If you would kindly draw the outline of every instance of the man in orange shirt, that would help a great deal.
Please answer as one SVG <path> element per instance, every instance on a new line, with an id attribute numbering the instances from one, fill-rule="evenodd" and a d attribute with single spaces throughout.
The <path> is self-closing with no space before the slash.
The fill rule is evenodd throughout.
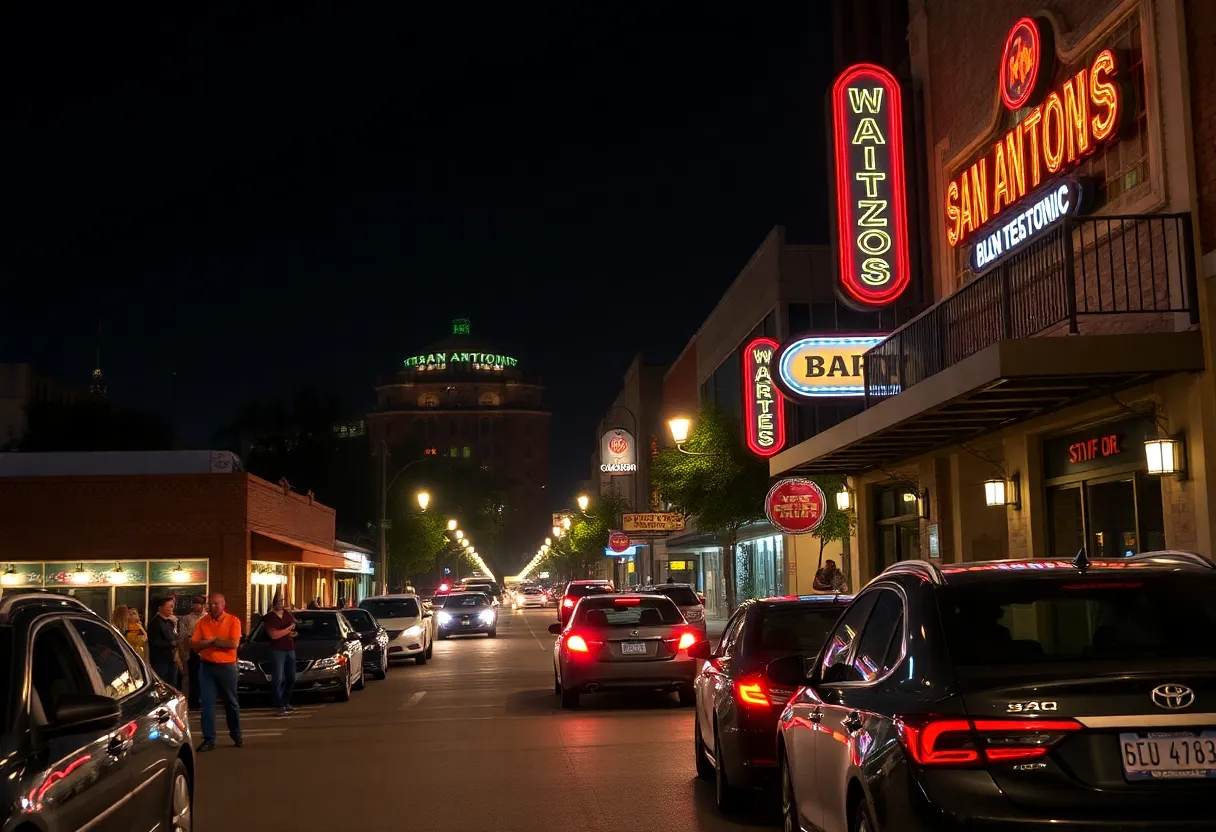
<path id="1" fill-rule="evenodd" d="M 240 712 L 237 694 L 238 673 L 237 666 L 237 650 L 241 635 L 241 623 L 237 617 L 225 612 L 226 601 L 222 594 L 216 593 L 210 596 L 209 612 L 198 621 L 191 639 L 191 646 L 199 655 L 199 683 L 201 695 L 203 743 L 196 749 L 199 753 L 214 750 L 216 738 L 216 693 L 223 697 L 228 731 L 236 747 L 243 745 L 240 723 Z"/>

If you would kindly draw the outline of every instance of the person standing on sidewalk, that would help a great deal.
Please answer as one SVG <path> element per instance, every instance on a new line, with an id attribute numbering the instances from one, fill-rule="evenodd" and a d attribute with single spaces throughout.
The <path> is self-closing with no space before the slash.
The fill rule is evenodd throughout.
<path id="1" fill-rule="evenodd" d="M 148 637 L 149 662 L 155 672 L 165 681 L 175 688 L 180 688 L 180 660 L 178 654 L 178 641 L 177 620 L 173 613 L 175 602 L 172 596 L 158 599 L 155 613 L 149 622 Z"/>
<path id="2" fill-rule="evenodd" d="M 237 748 L 243 745 L 240 721 L 240 710 L 237 695 L 238 672 L 237 667 L 237 650 L 241 635 L 241 621 L 235 616 L 227 613 L 225 597 L 219 593 L 213 593 L 210 599 L 209 612 L 198 621 L 190 645 L 198 652 L 200 660 L 199 675 L 201 703 L 201 722 L 203 741 L 196 750 L 200 753 L 214 750 L 216 740 L 216 694 L 223 698 L 228 732 Z"/>
<path id="3" fill-rule="evenodd" d="M 192 600 L 192 611 L 181 618 L 178 627 L 180 661 L 186 665 L 188 707 L 193 710 L 198 710 L 200 706 L 198 671 L 200 662 L 197 652 L 192 649 L 191 640 L 198 622 L 206 613 L 206 597 L 197 594 Z"/>
<path id="4" fill-rule="evenodd" d="M 262 623 L 270 639 L 269 651 L 271 670 L 271 689 L 272 707 L 277 709 L 279 715 L 285 716 L 292 712 L 291 699 L 296 677 L 296 662 L 294 646 L 296 618 L 285 607 L 285 603 L 281 593 L 276 592 L 272 604 L 272 610 L 263 616 Z"/>

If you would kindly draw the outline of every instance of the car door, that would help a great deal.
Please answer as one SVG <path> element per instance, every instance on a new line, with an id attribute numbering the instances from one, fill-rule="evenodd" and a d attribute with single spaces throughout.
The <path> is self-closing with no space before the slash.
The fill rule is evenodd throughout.
<path id="1" fill-rule="evenodd" d="M 115 699 L 122 710 L 120 725 L 111 737 L 110 748 L 111 765 L 125 786 L 127 798 L 119 814 L 125 817 L 123 830 L 150 828 L 164 811 L 168 800 L 169 776 L 176 749 L 169 748 L 169 737 L 161 738 L 163 723 L 169 716 L 159 699 L 149 669 L 113 628 L 93 617 L 70 617 L 69 623 L 80 642 L 89 667 L 95 673 L 103 693 Z"/>
<path id="2" fill-rule="evenodd" d="M 698 699 L 699 719 L 703 743 L 712 753 L 714 745 L 713 726 L 718 707 L 722 704 L 724 696 L 729 696 L 731 683 L 730 666 L 732 659 L 741 643 L 739 637 L 746 614 L 746 608 L 737 610 L 724 628 L 722 636 L 717 647 L 698 676 L 697 682 L 701 689 Z"/>
<path id="3" fill-rule="evenodd" d="M 136 828 L 124 824 L 132 819 L 122 811 L 127 789 L 121 771 L 114 766 L 111 751 L 113 729 L 109 727 L 66 732 L 54 730 L 53 721 L 58 700 L 66 694 L 96 694 L 100 692 L 75 639 L 62 618 L 48 618 L 36 623 L 31 631 L 27 647 L 25 672 L 30 680 L 27 713 L 31 728 L 32 752 L 27 767 L 26 782 L 31 809 L 42 816 L 51 828 L 78 830 L 112 830 Z"/>
<path id="4" fill-rule="evenodd" d="M 848 782 L 854 770 L 862 767 L 876 741 L 892 733 L 893 727 L 889 718 L 875 712 L 879 708 L 877 684 L 891 671 L 889 650 L 895 638 L 904 634 L 905 603 L 901 592 L 894 587 L 880 587 L 865 593 L 873 598 L 860 637 L 854 637 L 847 659 L 838 654 L 830 676 L 816 686 L 821 705 L 821 735 L 832 739 L 817 741 L 815 762 L 822 821 L 818 825 L 826 832 L 848 832 L 847 797 Z"/>
<path id="5" fill-rule="evenodd" d="M 363 650 L 361 637 L 357 631 L 347 622 L 343 616 L 338 616 L 338 622 L 341 634 L 350 663 L 352 680 L 363 680 Z"/>

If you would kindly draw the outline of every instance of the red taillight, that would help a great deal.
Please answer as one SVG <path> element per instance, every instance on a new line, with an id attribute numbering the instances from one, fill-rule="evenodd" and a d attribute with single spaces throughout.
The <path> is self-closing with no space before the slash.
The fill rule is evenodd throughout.
<path id="1" fill-rule="evenodd" d="M 769 707 L 771 703 L 763 680 L 755 676 L 749 676 L 736 680 L 735 691 L 737 700 L 745 705 L 763 707 Z"/>
<path id="2" fill-rule="evenodd" d="M 677 647 L 678 650 L 686 650 L 693 646 L 698 640 L 697 635 L 691 632 L 685 632 L 680 637 Z"/>
<path id="3" fill-rule="evenodd" d="M 586 641 L 581 635 L 575 634 L 570 634 L 566 640 L 566 645 L 567 649 L 573 652 L 588 653 L 589 649 Z"/>
<path id="4" fill-rule="evenodd" d="M 971 767 L 985 762 L 1002 764 L 1027 762 L 1043 757 L 1068 734 L 1081 730 L 1081 724 L 1072 720 L 1001 719 L 975 720 L 928 717 L 907 717 L 898 720 L 899 737 L 916 764 L 929 767 Z"/>
<path id="5" fill-rule="evenodd" d="M 567 597 L 563 599 L 563 607 L 568 608 L 573 608 L 574 604 L 573 599 Z"/>

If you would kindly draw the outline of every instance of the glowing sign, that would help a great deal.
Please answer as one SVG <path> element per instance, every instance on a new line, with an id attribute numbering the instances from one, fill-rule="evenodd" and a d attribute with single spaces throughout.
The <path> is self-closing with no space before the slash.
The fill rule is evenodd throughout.
<path id="1" fill-rule="evenodd" d="M 888 305 L 900 296 L 910 281 L 902 123 L 901 91 L 895 78 L 882 67 L 860 63 L 846 70 L 835 82 L 832 95 L 836 186 L 837 237 L 842 298 L 851 304 L 864 308 Z"/>
<path id="2" fill-rule="evenodd" d="M 876 335 L 831 337 L 807 336 L 795 338 L 781 347 L 776 357 L 777 379 L 783 392 L 792 398 L 851 397 L 865 395 L 863 356 L 865 352 L 885 339 L 885 333 Z"/>
<path id="3" fill-rule="evenodd" d="M 1011 214 L 1003 224 L 991 224 L 976 242 L 969 258 L 970 268 L 978 274 L 994 266 L 1028 242 L 1040 236 L 1068 216 L 1084 212 L 1084 199 L 1089 192 L 1076 179 L 1066 179 L 1050 185 L 1042 192 L 1026 200 L 1024 211 L 1020 206 L 1016 214 Z"/>
<path id="4" fill-rule="evenodd" d="M 788 534 L 806 534 L 815 531 L 823 522 L 826 517 L 826 499 L 822 490 L 816 483 L 808 479 L 791 478 L 781 480 L 772 487 L 765 500 L 766 515 L 773 526 Z"/>
<path id="5" fill-rule="evenodd" d="M 517 366 L 517 359 L 502 355 L 472 352 L 438 352 L 405 358 L 404 365 L 407 369 L 425 370 L 429 371 L 446 369 L 449 364 L 464 368 L 499 371 Z"/>
<path id="6" fill-rule="evenodd" d="M 1039 188 L 1045 178 L 1059 174 L 1079 164 L 1101 144 L 1114 140 L 1124 116 L 1123 92 L 1116 78 L 1117 70 L 1114 52 L 1108 49 L 1099 52 L 1090 64 L 1047 95 L 1043 103 L 1036 106 L 987 153 L 961 172 L 947 185 L 945 206 L 947 237 L 951 247 L 962 243 L 1008 208 Z"/>
<path id="7" fill-rule="evenodd" d="M 600 472 L 612 475 L 632 474 L 637 472 L 636 441 L 630 432 L 620 429 L 612 429 L 604 433 L 601 438 L 601 457 Z"/>
<path id="8" fill-rule="evenodd" d="M 1016 111 L 1030 104 L 1037 104 L 1050 78 L 1050 67 L 1045 65 L 1044 56 L 1053 57 L 1052 28 L 1049 22 L 1026 17 L 1017 21 L 1008 34 L 1002 53 L 999 73 L 1002 102 L 1009 110 Z"/>
<path id="9" fill-rule="evenodd" d="M 769 338 L 758 338 L 749 343 L 744 349 L 742 358 L 745 429 L 745 439 L 751 451 L 760 457 L 770 457 L 780 451 L 785 443 L 785 426 L 783 402 L 772 377 L 771 370 L 774 355 L 779 347 L 778 342 Z"/>

